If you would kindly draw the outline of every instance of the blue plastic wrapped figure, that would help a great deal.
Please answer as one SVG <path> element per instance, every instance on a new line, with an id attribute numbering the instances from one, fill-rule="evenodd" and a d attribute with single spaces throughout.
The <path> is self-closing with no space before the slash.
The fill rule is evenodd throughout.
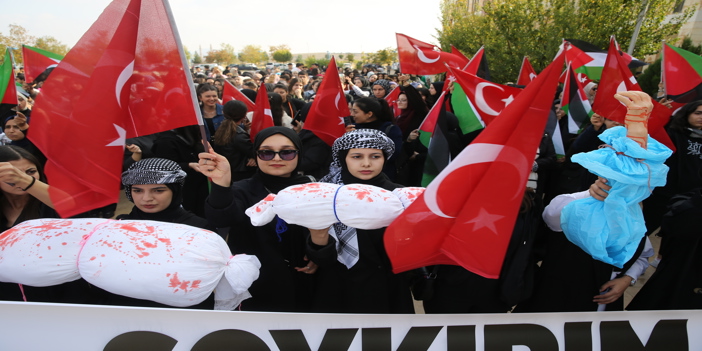
<path id="1" fill-rule="evenodd" d="M 634 255 L 638 245 L 645 233 L 646 229 L 640 202 L 649 196 L 654 187 L 665 185 L 668 168 L 663 162 L 673 153 L 668 147 L 649 137 L 647 141 L 647 149 L 643 148 L 635 141 L 629 138 L 625 127 L 615 127 L 605 131 L 599 137 L 607 146 L 594 151 L 573 155 L 572 161 L 581 165 L 593 173 L 608 180 L 608 185 L 612 186 L 608 197 L 602 202 L 591 197 L 574 201 L 567 205 L 561 213 L 561 225 L 565 234 L 568 239 L 596 259 L 620 268 Z"/>

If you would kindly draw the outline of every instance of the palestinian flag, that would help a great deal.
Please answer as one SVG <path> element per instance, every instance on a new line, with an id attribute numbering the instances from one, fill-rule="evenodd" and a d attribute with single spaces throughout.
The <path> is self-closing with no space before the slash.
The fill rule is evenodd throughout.
<path id="1" fill-rule="evenodd" d="M 563 97 L 561 101 L 561 109 L 566 112 L 568 119 L 568 129 L 571 134 L 577 134 L 589 120 L 593 113 L 591 106 L 584 92 L 583 87 L 578 80 L 576 74 L 571 68 L 570 64 L 567 69 L 567 73 L 563 93 Z"/>
<path id="2" fill-rule="evenodd" d="M 34 47 L 23 45 L 22 48 L 22 53 L 24 62 L 25 78 L 25 82 L 32 82 L 43 72 L 48 68 L 53 66 L 54 68 L 65 56 Z"/>
<path id="3" fill-rule="evenodd" d="M 420 130 L 420 141 L 428 148 L 428 152 L 424 167 L 421 184 L 425 187 L 450 163 L 451 159 L 450 151 L 447 137 L 448 129 L 446 118 L 446 109 L 444 101 L 446 93 L 442 93 L 440 97 L 419 128 Z M 426 137 L 431 135 L 430 139 Z"/>
<path id="4" fill-rule="evenodd" d="M 600 81 L 602 72 L 606 60 L 608 51 L 588 42 L 576 39 L 565 39 L 565 43 L 569 44 L 566 48 L 566 62 L 570 64 L 575 72 L 587 76 L 590 81 Z M 617 49 L 625 62 L 630 68 L 634 68 L 646 65 L 646 63 L 639 61 L 629 54 L 622 52 L 617 43 Z"/>
<path id="5" fill-rule="evenodd" d="M 11 48 L 7 47 L 3 62 L 0 66 L 0 103 L 16 105 L 18 104 L 13 65 L 13 61 L 11 52 Z"/>
<path id="6" fill-rule="evenodd" d="M 702 57 L 691 52 L 663 43 L 663 58 L 662 62 L 663 68 L 663 79 L 667 96 L 674 101 L 680 103 L 687 103 L 702 99 Z"/>
<path id="7" fill-rule="evenodd" d="M 463 89 L 459 84 L 455 84 L 453 92 L 451 96 L 451 104 L 453 108 L 453 112 L 456 116 L 459 122 L 459 126 L 463 134 L 466 134 L 485 127 L 486 124 L 477 111 L 474 105 L 468 97 Z"/>
<path id="8" fill-rule="evenodd" d="M 485 53 L 484 47 L 481 47 L 472 58 L 463 70 L 464 71 L 470 73 L 491 82 L 491 78 L 487 60 Z"/>

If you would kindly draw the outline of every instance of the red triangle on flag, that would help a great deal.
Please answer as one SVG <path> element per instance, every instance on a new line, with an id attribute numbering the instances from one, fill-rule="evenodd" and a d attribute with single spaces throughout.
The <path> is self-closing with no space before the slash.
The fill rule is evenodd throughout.
<path id="1" fill-rule="evenodd" d="M 521 68 L 520 69 L 517 81 L 517 85 L 525 86 L 534 79 L 537 75 L 534 69 L 530 63 L 528 57 L 524 56 Z"/>
<path id="2" fill-rule="evenodd" d="M 397 218 L 385 231 L 384 244 L 395 273 L 429 265 L 442 264 L 459 265 L 472 272 L 487 278 L 498 278 L 525 190 L 527 179 L 551 109 L 559 75 L 564 61 L 563 55 L 559 55 L 496 119 L 431 182 L 424 193 Z"/>

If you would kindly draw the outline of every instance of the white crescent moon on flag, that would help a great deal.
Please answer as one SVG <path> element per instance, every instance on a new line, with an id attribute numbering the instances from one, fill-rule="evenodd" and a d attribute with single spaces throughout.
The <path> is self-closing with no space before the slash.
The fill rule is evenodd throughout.
<path id="1" fill-rule="evenodd" d="M 497 157 L 503 152 L 507 153 L 503 158 L 505 162 L 514 166 L 519 173 L 521 179 L 526 179 L 527 165 L 527 161 L 522 152 L 514 148 L 496 144 L 479 143 L 479 144 L 469 144 L 454 161 L 450 163 L 427 187 L 424 193 L 424 201 L 430 211 L 439 217 L 448 218 L 455 218 L 444 213 L 438 205 L 437 197 L 437 193 L 443 181 L 449 174 L 458 169 L 473 164 L 484 163 L 496 161 Z M 516 192 L 515 196 L 524 195 Z"/>
<path id="2" fill-rule="evenodd" d="M 626 86 L 625 81 L 621 81 L 621 83 L 617 86 L 616 93 L 618 93 L 623 91 L 627 91 L 627 87 Z M 618 100 L 617 101 L 624 106 L 626 106 L 625 104 Z"/>
<path id="3" fill-rule="evenodd" d="M 335 99 L 335 106 L 338 110 L 339 106 L 339 102 L 341 98 L 341 93 L 338 93 Z"/>
<path id="4" fill-rule="evenodd" d="M 120 74 L 117 80 L 115 89 L 116 97 L 119 107 L 121 106 L 120 96 L 125 84 L 132 75 L 134 70 L 134 65 L 135 61 L 133 59 L 124 69 Z"/>
<path id="5" fill-rule="evenodd" d="M 440 55 L 433 59 L 428 58 L 424 53 L 417 45 L 413 45 L 413 46 L 417 51 L 417 55 L 420 61 L 424 62 L 425 63 L 433 63 L 437 62 L 440 58 Z"/>
<path id="6" fill-rule="evenodd" d="M 484 98 L 483 89 L 487 86 L 491 86 L 497 88 L 501 91 L 504 91 L 504 89 L 494 84 L 489 83 L 485 82 L 481 82 L 476 86 L 475 101 L 478 108 L 485 113 L 496 117 L 500 113 L 493 109 L 486 103 Z"/>

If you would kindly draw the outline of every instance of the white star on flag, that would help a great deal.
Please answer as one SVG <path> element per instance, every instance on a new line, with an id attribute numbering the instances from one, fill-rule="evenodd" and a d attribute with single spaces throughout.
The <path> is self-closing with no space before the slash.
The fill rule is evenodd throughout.
<path id="1" fill-rule="evenodd" d="M 481 229 L 486 228 L 490 229 L 493 233 L 497 234 L 497 230 L 495 226 L 495 222 L 505 217 L 500 215 L 491 214 L 481 207 L 479 214 L 474 218 L 464 223 L 467 224 L 474 224 L 473 230 L 476 231 Z"/>
<path id="2" fill-rule="evenodd" d="M 344 117 L 341 116 L 337 118 L 341 119 L 340 120 L 339 125 L 343 125 L 345 124 Z"/>
<path id="3" fill-rule="evenodd" d="M 505 102 L 505 106 L 509 105 L 514 99 L 513 95 L 510 95 L 509 97 L 505 99 L 501 99 L 501 101 Z"/>
<path id="4" fill-rule="evenodd" d="M 105 145 L 108 146 L 118 146 L 123 147 L 125 146 L 126 136 L 126 130 L 123 128 L 115 124 L 113 124 L 119 136 L 118 138 L 109 144 Z"/>

